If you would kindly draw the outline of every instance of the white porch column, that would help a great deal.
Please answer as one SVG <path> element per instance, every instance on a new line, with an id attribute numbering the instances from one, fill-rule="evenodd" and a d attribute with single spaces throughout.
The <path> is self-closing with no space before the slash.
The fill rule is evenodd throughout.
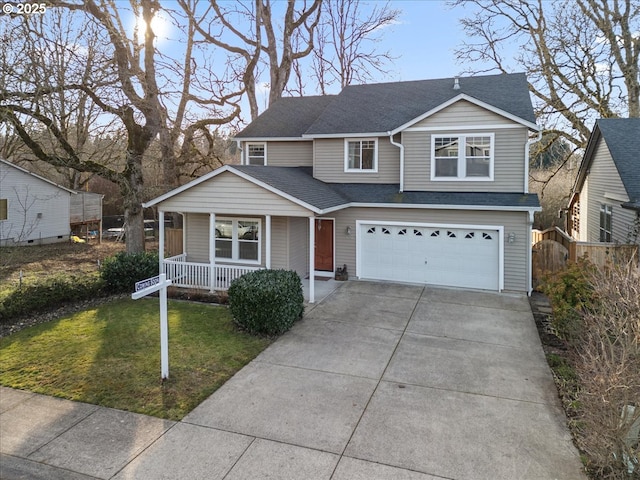
<path id="1" fill-rule="evenodd" d="M 311 216 L 309 219 L 309 303 L 315 303 L 315 263 L 314 259 L 315 255 L 315 217 Z"/>
<path id="2" fill-rule="evenodd" d="M 265 257 L 265 265 L 267 269 L 271 269 L 271 215 L 266 215 L 265 220 L 265 227 L 266 231 L 265 242 L 265 250 L 266 248 Z"/>
<path id="3" fill-rule="evenodd" d="M 215 253 L 216 244 L 215 227 L 216 218 L 215 217 L 215 213 L 210 213 L 209 243 L 209 250 L 210 272 L 210 291 L 213 292 L 215 288 L 216 278 L 215 272 L 216 268 L 215 261 L 216 260 Z"/>
<path id="4" fill-rule="evenodd" d="M 165 222 L 164 215 L 165 217 L 164 211 L 159 211 L 159 224 L 158 228 L 159 242 L 158 252 L 159 258 L 159 273 L 161 274 L 166 273 L 164 267 L 165 238 Z"/>

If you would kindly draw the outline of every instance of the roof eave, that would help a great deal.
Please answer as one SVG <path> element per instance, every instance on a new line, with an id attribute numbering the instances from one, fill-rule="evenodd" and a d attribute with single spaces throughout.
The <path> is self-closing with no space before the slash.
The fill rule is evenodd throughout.
<path id="1" fill-rule="evenodd" d="M 626 202 L 621 204 L 622 209 L 623 208 L 640 212 L 640 201 L 636 201 L 634 202 Z"/>
<path id="2" fill-rule="evenodd" d="M 324 139 L 347 138 L 353 138 L 376 137 L 385 137 L 389 136 L 389 132 L 341 132 L 343 133 L 319 134 L 303 134 L 303 139 Z"/>
<path id="3" fill-rule="evenodd" d="M 65 187 L 58 184 L 52 181 L 30 171 L 24 168 L 14 164 L 10 162 L 0 158 L 0 162 L 2 162 L 20 171 L 40 180 L 45 182 L 58 188 L 66 191 L 77 196 L 78 192 Z"/>
<path id="4" fill-rule="evenodd" d="M 493 205 L 468 205 L 446 204 L 426 204 L 404 203 L 384 203 L 362 202 L 349 202 L 349 203 L 324 209 L 319 213 L 326 214 L 351 207 L 368 208 L 392 208 L 415 209 L 453 210 L 493 211 L 526 212 L 541 212 L 543 207 L 537 206 Z"/>
<path id="5" fill-rule="evenodd" d="M 243 137 L 237 136 L 232 138 L 233 141 L 254 142 L 282 141 L 288 141 L 286 142 L 295 141 L 308 141 L 309 139 L 301 137 L 279 137 L 275 136 L 269 137 L 261 136 L 263 137 Z"/>

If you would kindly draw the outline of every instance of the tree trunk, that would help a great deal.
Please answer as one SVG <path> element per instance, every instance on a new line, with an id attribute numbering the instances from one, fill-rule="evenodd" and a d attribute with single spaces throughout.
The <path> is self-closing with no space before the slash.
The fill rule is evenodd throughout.
<path id="1" fill-rule="evenodd" d="M 125 222 L 127 226 L 126 231 L 126 249 L 127 253 L 135 253 L 144 252 L 145 248 L 143 213 L 142 203 L 143 197 L 142 154 L 129 151 L 127 154 L 127 160 L 126 183 L 121 185 L 124 201 Z"/>

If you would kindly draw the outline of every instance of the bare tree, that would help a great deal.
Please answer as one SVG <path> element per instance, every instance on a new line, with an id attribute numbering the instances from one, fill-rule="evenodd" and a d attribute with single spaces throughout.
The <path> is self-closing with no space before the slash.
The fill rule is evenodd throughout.
<path id="1" fill-rule="evenodd" d="M 376 47 L 381 40 L 384 30 L 397 22 L 401 11 L 396 9 L 392 9 L 389 2 L 382 4 L 374 3 L 372 8 L 359 0 L 324 0 L 322 10 L 322 18 L 319 26 L 313 60 L 313 77 L 317 80 L 319 93 L 326 94 L 329 87 L 337 83 L 341 88 L 356 83 L 365 83 L 373 78 L 374 73 L 388 73 L 387 67 L 395 60 L 390 51 L 378 51 Z"/>
<path id="2" fill-rule="evenodd" d="M 77 13 L 70 20 L 81 29 L 94 26 L 104 48 L 102 68 L 111 74 L 111 82 L 101 83 L 93 79 L 93 69 L 86 78 L 44 78 L 41 83 L 28 74 L 25 83 L 29 86 L 22 90 L 2 91 L 0 113 L 3 121 L 8 122 L 37 158 L 52 165 L 97 174 L 118 184 L 123 198 L 127 236 L 127 252 L 139 252 L 144 250 L 143 214 L 142 207 L 143 193 L 142 160 L 145 152 L 161 130 L 163 117 L 157 81 L 154 37 L 151 22 L 158 9 L 157 3 L 152 0 L 141 0 L 132 4 L 134 13 L 139 13 L 145 24 L 143 38 L 140 42 L 135 31 L 131 40 L 128 36 L 119 12 L 113 3 L 106 0 L 97 3 L 93 0 L 87 0 L 82 3 L 55 2 L 55 6 Z M 45 100 L 61 92 L 79 92 L 87 95 L 106 117 L 116 118 L 123 125 L 127 143 L 123 170 L 116 170 L 82 157 L 82 152 L 68 141 L 64 131 L 52 116 L 42 112 L 40 106 Z M 23 122 L 25 118 L 34 120 L 47 128 L 59 146 L 61 151 L 53 150 L 35 138 L 26 129 Z M 34 37 L 45 38 L 57 49 L 63 50 L 68 49 L 68 45 L 56 44 L 56 40 L 46 36 L 49 32 L 36 29 L 33 33 Z"/>
<path id="3" fill-rule="evenodd" d="M 468 7 L 471 3 L 477 7 L 471 15 L 461 20 L 464 30 L 476 43 L 466 43 L 457 52 L 458 60 L 466 64 L 484 64 L 483 70 L 497 70 L 505 73 L 514 69 L 524 69 L 528 74 L 530 90 L 534 96 L 538 115 L 546 125 L 548 133 L 563 138 L 578 147 L 583 147 L 588 139 L 593 121 L 597 118 L 625 116 L 636 117 L 640 115 L 640 84 L 638 60 L 640 53 L 640 4 L 635 0 L 577 0 L 573 2 L 534 0 L 455 0 L 452 5 Z M 508 48 L 517 48 L 519 53 L 514 63 L 507 53 Z M 476 73 L 480 71 L 471 67 L 470 71 Z"/>
<path id="4" fill-rule="evenodd" d="M 178 0 L 179 4 L 191 19 L 195 19 L 197 30 L 205 41 L 227 53 L 227 75 L 237 80 L 239 88 L 248 100 L 252 120 L 260 113 L 256 85 L 261 73 L 261 69 L 265 64 L 269 75 L 268 90 L 268 106 L 280 98 L 290 79 L 294 63 L 300 59 L 309 56 L 314 47 L 314 32 L 319 21 L 321 0 L 313 0 L 308 6 L 306 0 L 298 11 L 295 0 L 288 0 L 281 17 L 276 17 L 273 6 L 277 9 L 283 4 L 276 3 L 272 5 L 271 0 L 257 0 L 229 3 L 210 0 L 208 7 L 200 13 L 197 1 Z"/>

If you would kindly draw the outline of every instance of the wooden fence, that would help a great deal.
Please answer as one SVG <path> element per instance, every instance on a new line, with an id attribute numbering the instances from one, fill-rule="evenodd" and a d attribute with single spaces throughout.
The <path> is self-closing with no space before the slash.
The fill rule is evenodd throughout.
<path id="1" fill-rule="evenodd" d="M 585 257 L 596 266 L 602 267 L 608 264 L 632 261 L 638 262 L 639 256 L 639 245 L 593 242 L 578 242 L 557 227 L 542 231 L 532 230 L 532 274 L 534 287 L 536 287 L 542 275 L 546 272 L 554 272 L 563 268 L 569 260 L 573 261 Z"/>
<path id="2" fill-rule="evenodd" d="M 167 228 L 165 230 L 165 257 L 173 257 L 179 255 L 183 253 L 183 229 Z"/>

